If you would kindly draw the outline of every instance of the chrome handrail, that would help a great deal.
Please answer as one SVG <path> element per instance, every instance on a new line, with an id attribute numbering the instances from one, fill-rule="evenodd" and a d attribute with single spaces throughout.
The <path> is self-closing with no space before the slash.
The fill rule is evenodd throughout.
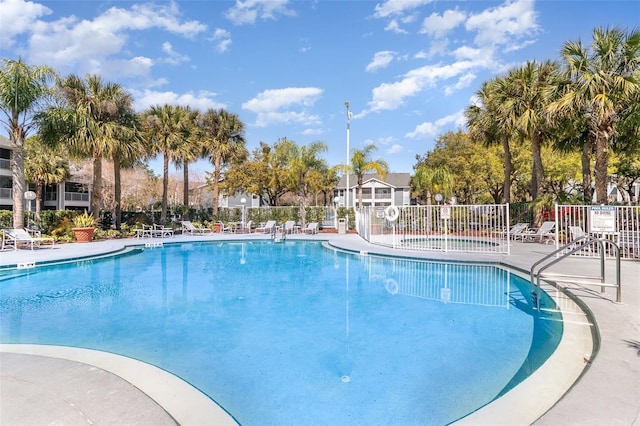
<path id="1" fill-rule="evenodd" d="M 618 245 L 611 240 L 584 235 L 577 238 L 548 254 L 533 264 L 530 269 L 530 278 L 533 302 L 539 311 L 540 289 L 540 279 L 543 271 L 571 255 L 572 254 L 594 244 L 598 244 L 600 256 L 600 277 L 587 277 L 581 276 L 580 278 L 600 279 L 601 291 L 604 292 L 604 286 L 613 286 L 617 288 L 616 302 L 621 303 L 620 254 L 620 249 Z M 605 242 L 614 248 L 616 263 L 616 283 L 612 285 L 605 285 Z M 572 278 L 578 278 L 578 276 L 562 275 L 563 277 Z M 542 265 L 536 273 L 535 270 L 538 265 Z M 547 263 L 544 262 L 555 256 L 555 258 Z M 564 252 L 561 256 L 556 256 L 562 252 Z M 568 248 L 570 250 L 565 252 Z"/>

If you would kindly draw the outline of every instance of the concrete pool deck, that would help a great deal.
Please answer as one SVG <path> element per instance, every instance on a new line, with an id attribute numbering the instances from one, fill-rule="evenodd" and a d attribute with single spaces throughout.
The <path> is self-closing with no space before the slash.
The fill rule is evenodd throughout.
<path id="1" fill-rule="evenodd" d="M 233 418 L 204 395 L 170 374 L 144 363 L 104 352 L 46 346 L 0 344 L 0 425 L 42 424 L 193 424 L 234 424 Z M 570 290 L 592 313 L 600 333 L 600 345 L 594 358 L 584 360 L 588 368 L 572 388 L 542 417 L 529 420 L 519 412 L 527 404 L 512 404 L 498 416 L 484 421 L 476 420 L 475 424 L 606 425 L 640 425 L 640 261 L 623 261 L 621 265 L 622 303 L 615 303 L 615 290 L 610 288 L 602 295 L 597 287 Z M 553 250 L 552 246 L 536 243 L 512 243 L 511 255 L 447 253 L 427 253 L 392 249 L 368 244 L 357 235 L 320 234 L 312 236 L 296 235 L 291 238 L 327 240 L 334 246 L 352 251 L 446 260 L 497 262 L 527 272 L 533 263 Z M 0 252 L 0 266 L 26 264 L 113 253 L 128 245 L 144 244 L 150 241 L 178 242 L 199 240 L 264 239 L 269 235 L 247 235 L 215 234 L 210 236 L 178 236 L 166 239 L 129 239 L 56 245 L 54 249 L 47 248 Z M 596 273 L 599 269 L 599 260 L 569 257 L 556 267 L 563 272 L 577 274 Z M 522 397 L 531 405 L 543 404 L 553 391 L 548 387 L 538 385 L 523 389 Z M 613 277 L 610 270 L 611 260 L 607 265 L 607 277 Z"/>

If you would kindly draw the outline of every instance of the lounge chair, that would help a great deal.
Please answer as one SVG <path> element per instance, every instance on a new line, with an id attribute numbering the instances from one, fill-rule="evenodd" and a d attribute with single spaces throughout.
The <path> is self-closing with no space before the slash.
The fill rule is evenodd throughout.
<path id="1" fill-rule="evenodd" d="M 263 233 L 268 233 L 272 231 L 272 230 L 276 225 L 276 221 L 274 220 L 268 220 L 267 223 L 262 226 L 256 227 L 255 232 L 258 233 L 258 232 Z"/>
<path id="2" fill-rule="evenodd" d="M 289 220 L 284 223 L 283 229 L 283 233 L 289 234 L 293 234 L 296 230 L 295 221 Z"/>
<path id="3" fill-rule="evenodd" d="M 235 229 L 228 225 L 225 225 L 222 221 L 218 221 L 217 224 L 221 233 L 230 233 L 235 232 Z"/>
<path id="4" fill-rule="evenodd" d="M 253 222 L 250 220 L 245 223 L 244 226 L 241 224 L 236 228 L 236 233 L 251 233 L 252 231 L 252 226 Z"/>
<path id="5" fill-rule="evenodd" d="M 2 243 L 1 250 L 12 246 L 14 250 L 17 250 L 19 244 L 29 245 L 32 251 L 35 246 L 40 246 L 44 242 L 51 242 L 51 248 L 53 248 L 55 243 L 55 239 L 48 237 L 41 237 L 38 231 L 33 237 L 26 229 L 11 229 L 7 230 L 2 230 Z"/>
<path id="6" fill-rule="evenodd" d="M 528 227 L 528 223 L 517 223 L 511 227 L 508 232 L 509 238 L 515 240 L 521 238 L 525 234 Z M 503 230 L 494 232 L 494 234 L 505 238 L 507 237 L 507 231 L 503 229 Z"/>
<path id="7" fill-rule="evenodd" d="M 213 232 L 210 228 L 202 227 L 197 227 L 190 221 L 181 221 L 182 228 L 182 232 L 183 234 L 194 235 L 202 235 Z"/>
<path id="8" fill-rule="evenodd" d="M 141 224 L 142 228 L 136 229 L 135 230 L 135 237 L 138 238 L 153 237 L 153 226 L 144 224 Z"/>
<path id="9" fill-rule="evenodd" d="M 308 224 L 307 227 L 303 228 L 302 231 L 303 232 L 307 234 L 317 234 L 318 232 L 318 222 L 312 222 Z"/>
<path id="10" fill-rule="evenodd" d="M 555 231 L 552 230 L 555 228 L 555 221 L 547 221 L 542 223 L 542 224 L 538 230 L 534 232 L 528 233 L 524 235 L 523 241 L 540 242 L 546 243 L 551 241 L 555 241 Z"/>

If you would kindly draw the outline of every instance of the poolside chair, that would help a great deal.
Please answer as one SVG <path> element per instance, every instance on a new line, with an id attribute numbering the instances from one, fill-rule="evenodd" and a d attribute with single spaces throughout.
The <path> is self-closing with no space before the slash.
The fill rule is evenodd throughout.
<path id="1" fill-rule="evenodd" d="M 308 234 L 317 234 L 318 232 L 318 222 L 311 222 L 306 227 L 302 229 L 302 232 Z"/>
<path id="2" fill-rule="evenodd" d="M 28 245 L 33 250 L 35 246 L 41 247 L 40 246 L 42 242 L 51 242 L 51 248 L 53 248 L 55 244 L 55 239 L 48 237 L 41 237 L 39 232 L 36 232 L 34 237 L 26 229 L 10 229 L 8 230 L 2 230 L 2 243 L 1 250 L 12 246 L 14 250 L 17 250 L 19 244 Z"/>
<path id="3" fill-rule="evenodd" d="M 182 232 L 183 234 L 192 235 L 202 235 L 214 232 L 210 228 L 202 227 L 197 227 L 190 221 L 181 221 L 182 228 Z"/>
<path id="4" fill-rule="evenodd" d="M 167 228 L 162 225 L 157 224 L 153 224 L 151 232 L 152 237 L 173 237 L 174 235 L 174 230 L 171 228 Z"/>
<path id="5" fill-rule="evenodd" d="M 283 233 L 292 234 L 296 231 L 295 221 L 289 220 L 284 223 L 283 229 Z"/>
<path id="6" fill-rule="evenodd" d="M 153 235 L 153 226 L 144 224 L 140 224 L 142 228 L 136 229 L 135 230 L 135 237 L 138 238 L 152 237 Z"/>
<path id="7" fill-rule="evenodd" d="M 276 221 L 274 220 L 269 220 L 262 226 L 256 227 L 255 232 L 258 233 L 258 232 L 263 233 L 268 233 L 272 231 L 272 230 L 276 225 Z"/>
<path id="8" fill-rule="evenodd" d="M 219 226 L 220 233 L 231 233 L 235 231 L 235 229 L 228 225 L 225 225 L 222 221 L 218 221 L 217 224 L 218 228 Z"/>
<path id="9" fill-rule="evenodd" d="M 528 233 L 524 236 L 523 241 L 532 242 L 542 242 L 546 243 L 555 241 L 555 231 L 552 230 L 555 228 L 555 221 L 547 221 L 542 223 L 542 224 L 538 230 L 534 232 Z"/>
<path id="10" fill-rule="evenodd" d="M 512 226 L 509 230 L 508 234 L 511 239 L 515 240 L 521 238 L 523 234 L 525 234 L 528 227 L 528 223 L 517 223 Z M 504 229 L 500 231 L 497 231 L 493 234 L 506 238 L 508 232 Z"/>
<path id="11" fill-rule="evenodd" d="M 238 228 L 236 228 L 236 233 L 251 233 L 252 231 L 252 226 L 253 222 L 250 220 L 245 223 L 243 227 L 241 224 L 240 224 Z"/>

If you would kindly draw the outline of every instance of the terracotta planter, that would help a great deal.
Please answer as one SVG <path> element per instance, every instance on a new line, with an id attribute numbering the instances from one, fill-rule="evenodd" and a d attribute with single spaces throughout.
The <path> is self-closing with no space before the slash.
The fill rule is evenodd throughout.
<path id="1" fill-rule="evenodd" d="M 219 223 L 215 223 L 217 224 L 214 224 L 214 232 L 216 233 L 220 233 L 221 231 L 221 227 Z"/>
<path id="2" fill-rule="evenodd" d="M 92 241 L 94 232 L 96 228 L 94 227 L 88 227 L 86 228 L 72 228 L 75 238 L 77 242 L 88 242 Z"/>

